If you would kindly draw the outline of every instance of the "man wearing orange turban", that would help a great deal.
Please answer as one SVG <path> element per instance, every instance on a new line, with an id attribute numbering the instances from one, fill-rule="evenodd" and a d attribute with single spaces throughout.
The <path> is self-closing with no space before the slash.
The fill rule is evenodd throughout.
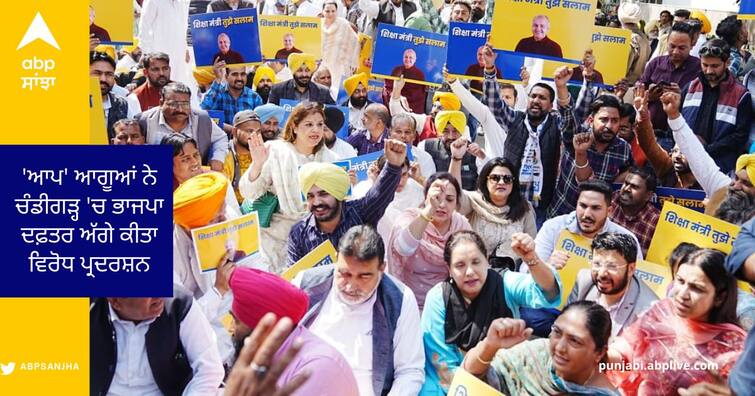
<path id="1" fill-rule="evenodd" d="M 340 352 L 299 323 L 309 308 L 309 300 L 307 294 L 284 279 L 272 273 L 239 266 L 233 273 L 230 280 L 230 285 L 233 296 L 233 300 L 231 312 L 234 319 L 233 341 L 236 358 L 244 344 L 244 339 L 249 336 L 264 315 L 271 312 L 278 318 L 289 317 L 296 326 L 276 352 L 276 357 L 282 356 L 298 338 L 302 344 L 299 354 L 290 363 L 276 381 L 279 386 L 286 384 L 305 370 L 310 372 L 310 376 L 294 395 L 309 395 L 322 394 L 324 389 L 328 389 L 327 395 L 350 396 L 358 394 L 357 384 L 351 368 Z"/>
<path id="2" fill-rule="evenodd" d="M 180 184 L 174 192 L 173 199 L 174 230 L 173 235 L 173 277 L 175 283 L 180 283 L 191 292 L 215 331 L 222 360 L 226 363 L 232 357 L 233 347 L 229 334 L 224 328 L 221 319 L 228 312 L 232 298 L 229 292 L 229 279 L 236 266 L 230 260 L 230 252 L 222 258 L 215 272 L 202 272 L 193 244 L 191 230 L 208 225 L 225 221 L 225 201 L 229 182 L 223 174 L 216 172 L 206 172 L 193 177 Z"/>

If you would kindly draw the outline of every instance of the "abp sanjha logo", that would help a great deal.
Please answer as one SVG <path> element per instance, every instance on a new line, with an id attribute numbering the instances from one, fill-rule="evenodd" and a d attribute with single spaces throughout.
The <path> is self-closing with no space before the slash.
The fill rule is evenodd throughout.
<path id="1" fill-rule="evenodd" d="M 56 76 L 50 75 L 55 68 L 55 61 L 52 59 L 39 58 L 35 57 L 22 60 L 22 69 L 29 74 L 25 76 L 21 77 L 22 85 L 22 89 L 26 89 L 33 91 L 36 86 L 46 91 L 55 85 Z M 60 47 L 41 14 L 38 11 L 17 47 L 17 51 L 37 40 L 40 40 L 60 51 Z"/>
<path id="2" fill-rule="evenodd" d="M 80 370 L 78 362 L 64 361 L 29 361 L 27 362 L 21 362 L 18 365 L 14 362 L 10 362 L 6 364 L 0 364 L 0 368 L 2 371 L 1 375 L 4 376 L 10 375 L 15 372 L 17 373 L 21 371 L 78 371 Z"/>

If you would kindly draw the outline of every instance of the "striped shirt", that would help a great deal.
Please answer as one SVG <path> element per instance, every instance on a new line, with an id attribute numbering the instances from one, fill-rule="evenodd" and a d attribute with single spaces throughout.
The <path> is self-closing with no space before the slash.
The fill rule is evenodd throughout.
<path id="1" fill-rule="evenodd" d="M 352 227 L 358 225 L 367 224 L 376 228 L 388 205 L 393 201 L 395 192 L 401 178 L 402 167 L 392 165 L 387 163 L 381 172 L 376 182 L 363 198 L 342 202 L 342 209 L 340 222 L 334 231 L 330 234 L 320 231 L 315 218 L 312 213 L 294 225 L 290 231 L 287 250 L 288 254 L 287 265 L 292 265 L 322 243 L 328 238 L 336 248 L 342 235 Z"/>

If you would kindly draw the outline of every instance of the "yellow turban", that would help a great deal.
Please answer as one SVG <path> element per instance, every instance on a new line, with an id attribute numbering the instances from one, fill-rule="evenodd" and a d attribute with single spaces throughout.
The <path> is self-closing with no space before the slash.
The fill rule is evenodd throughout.
<path id="1" fill-rule="evenodd" d="M 95 52 L 98 52 L 105 53 L 117 62 L 118 60 L 116 56 L 115 47 L 111 45 L 99 45 L 95 47 Z"/>
<path id="2" fill-rule="evenodd" d="M 461 135 L 464 131 L 467 124 L 466 117 L 463 112 L 456 110 L 449 111 L 445 110 L 437 113 L 435 117 L 435 123 L 438 134 L 443 134 L 445 128 L 449 123 L 457 129 Z"/>
<path id="3" fill-rule="evenodd" d="M 266 65 L 260 65 L 256 70 L 254 75 L 253 82 L 253 86 L 256 88 L 263 77 L 267 77 L 271 80 L 273 84 L 276 82 L 275 74 L 274 70 L 270 67 Z"/>
<path id="4" fill-rule="evenodd" d="M 174 222 L 179 225 L 185 228 L 190 229 L 206 226 L 217 214 L 224 204 L 228 182 L 227 178 L 221 173 L 210 171 L 193 177 L 187 180 L 176 188 L 173 194 L 173 206 Z"/>
<path id="5" fill-rule="evenodd" d="M 314 184 L 327 192 L 339 201 L 343 201 L 345 198 L 350 186 L 350 179 L 348 173 L 342 168 L 332 163 L 312 162 L 302 166 L 299 170 L 299 182 L 302 192 L 306 195 Z"/>
<path id="6" fill-rule="evenodd" d="M 344 80 L 343 84 L 346 92 L 350 97 L 356 89 L 360 83 L 367 89 L 369 78 L 369 74 L 364 72 L 354 75 Z"/>
<path id="7" fill-rule="evenodd" d="M 215 75 L 212 70 L 204 68 L 193 68 L 193 75 L 198 84 L 204 86 L 210 86 L 215 79 Z"/>
<path id="8" fill-rule="evenodd" d="M 702 34 L 706 34 L 710 32 L 711 30 L 711 24 L 709 20 L 706 15 L 702 12 L 697 10 L 693 11 L 692 11 L 690 15 L 690 19 L 695 18 L 693 19 L 697 19 L 701 21 L 703 26 L 702 27 L 701 32 Z"/>
<path id="9" fill-rule="evenodd" d="M 744 154 L 746 155 L 741 155 L 738 159 L 736 163 L 736 169 L 737 171 L 745 169 L 751 183 L 755 183 L 755 154 Z"/>
<path id="10" fill-rule="evenodd" d="M 461 109 L 461 103 L 457 96 L 450 92 L 435 92 L 433 98 L 433 102 L 440 101 L 443 110 L 450 110 L 457 111 Z"/>
<path id="11" fill-rule="evenodd" d="M 303 65 L 306 65 L 310 72 L 314 71 L 316 67 L 316 61 L 314 56 L 310 54 L 304 53 L 291 53 L 288 58 L 288 65 L 293 74 Z"/>

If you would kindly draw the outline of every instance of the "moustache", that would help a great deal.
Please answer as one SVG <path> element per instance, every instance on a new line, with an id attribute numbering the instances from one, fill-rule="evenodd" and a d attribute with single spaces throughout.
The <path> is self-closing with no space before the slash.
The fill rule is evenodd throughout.
<path id="1" fill-rule="evenodd" d="M 320 204 L 322 205 L 317 205 L 312 207 L 312 209 L 313 211 L 318 210 L 329 210 L 333 209 L 329 206 L 324 204 Z"/>

